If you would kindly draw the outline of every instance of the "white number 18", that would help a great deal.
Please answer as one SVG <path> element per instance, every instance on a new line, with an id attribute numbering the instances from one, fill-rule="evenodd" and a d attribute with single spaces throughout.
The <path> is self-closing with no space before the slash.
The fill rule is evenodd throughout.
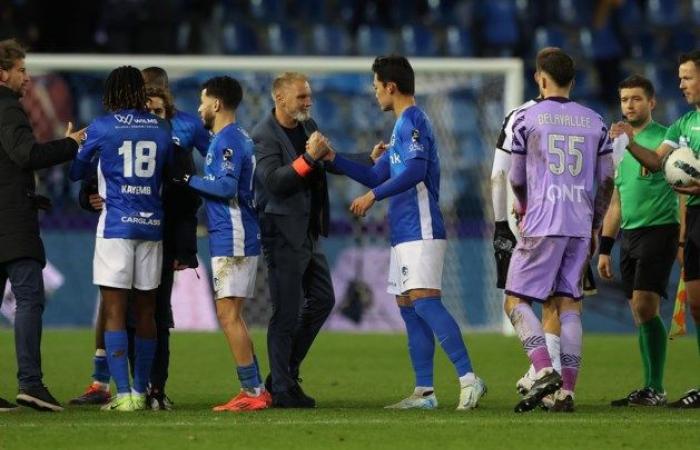
<path id="1" fill-rule="evenodd" d="M 123 142 L 123 144 L 118 150 L 118 155 L 123 155 L 124 169 L 124 177 L 130 177 L 134 176 L 144 178 L 149 178 L 154 174 L 156 163 L 157 144 L 152 141 L 136 141 L 135 152 L 133 150 L 132 141 L 128 140 Z"/>

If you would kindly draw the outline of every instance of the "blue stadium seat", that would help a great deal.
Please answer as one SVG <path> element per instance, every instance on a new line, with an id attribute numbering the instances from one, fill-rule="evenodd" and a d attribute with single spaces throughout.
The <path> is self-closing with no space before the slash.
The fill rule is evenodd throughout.
<path id="1" fill-rule="evenodd" d="M 586 57 L 593 59 L 609 59 L 623 57 L 623 50 L 622 45 L 612 26 L 609 23 L 601 29 L 587 28 L 582 28 L 580 32 L 580 43 Z"/>
<path id="2" fill-rule="evenodd" d="M 305 53 L 302 43 L 301 35 L 300 31 L 291 25 L 280 23 L 273 23 L 268 26 L 267 35 L 269 49 L 272 54 L 283 55 L 297 55 Z"/>
<path id="3" fill-rule="evenodd" d="M 698 46 L 699 40 L 691 28 L 687 29 L 677 29 L 672 33 L 670 45 L 671 54 L 675 55 L 695 50 Z"/>
<path id="4" fill-rule="evenodd" d="M 647 30 L 642 30 L 630 41 L 631 45 L 631 56 L 636 59 L 649 60 L 660 58 L 664 55 L 663 44 L 664 42 L 656 36 L 654 32 Z"/>
<path id="5" fill-rule="evenodd" d="M 319 24 L 326 23 L 330 16 L 329 5 L 330 2 L 322 0 L 298 0 L 295 12 L 299 17 L 303 17 L 305 22 L 308 21 Z"/>
<path id="6" fill-rule="evenodd" d="M 256 29 L 252 26 L 243 22 L 231 22 L 224 25 L 223 30 L 223 49 L 226 54 L 254 54 L 260 52 L 260 46 Z"/>
<path id="7" fill-rule="evenodd" d="M 481 7 L 480 18 L 483 25 L 483 37 L 488 45 L 499 47 L 509 47 L 514 46 L 518 43 L 519 37 L 519 27 L 517 19 L 518 11 L 514 0 L 492 0 L 484 3 Z"/>
<path id="8" fill-rule="evenodd" d="M 436 56 L 437 52 L 437 46 L 434 32 L 423 25 L 405 25 L 401 31 L 401 35 L 404 53 L 408 56 Z"/>
<path id="9" fill-rule="evenodd" d="M 394 39 L 391 33 L 384 28 L 379 26 L 365 24 L 358 28 L 356 45 L 359 54 L 372 56 L 379 55 L 384 55 L 392 53 L 396 51 Z"/>
<path id="10" fill-rule="evenodd" d="M 453 57 L 472 57 L 474 54 L 474 43 L 470 31 L 466 28 L 462 28 L 455 26 L 451 26 L 447 29 L 446 38 L 447 55 Z"/>
<path id="11" fill-rule="evenodd" d="M 312 108 L 314 112 L 314 116 L 319 125 L 322 130 L 342 130 L 344 127 L 339 113 L 340 105 L 335 102 L 331 96 L 324 93 L 321 93 L 314 96 Z"/>
<path id="12" fill-rule="evenodd" d="M 350 37 L 344 27 L 340 26 L 318 24 L 313 27 L 312 34 L 312 40 L 311 45 L 313 53 L 323 55 L 345 55 L 349 53 L 351 45 Z"/>
<path id="13" fill-rule="evenodd" d="M 558 0 L 558 15 L 561 22 L 571 26 L 590 26 L 592 23 L 592 19 L 593 9 L 590 0 Z"/>
<path id="14" fill-rule="evenodd" d="M 676 64 L 675 61 L 671 64 L 664 66 L 655 62 L 650 62 L 645 65 L 645 76 L 651 80 L 659 97 L 663 98 L 667 97 L 672 98 L 677 98 L 680 96 L 679 83 Z"/>
<path id="15" fill-rule="evenodd" d="M 277 22 L 286 20 L 285 7 L 285 0 L 257 0 L 250 2 L 252 15 L 257 18 L 265 22 Z"/>
<path id="16" fill-rule="evenodd" d="M 532 53 L 533 56 L 541 49 L 548 46 L 565 47 L 566 38 L 563 32 L 558 27 L 552 26 L 546 27 L 539 27 L 535 30 L 533 42 Z"/>
<path id="17" fill-rule="evenodd" d="M 681 23 L 682 19 L 681 14 L 681 6 L 679 0 L 647 0 L 647 16 L 649 23 L 656 26 L 667 27 L 675 26 Z"/>
<path id="18" fill-rule="evenodd" d="M 691 14 L 692 22 L 696 25 L 700 25 L 700 0 L 692 0 L 691 5 Z"/>

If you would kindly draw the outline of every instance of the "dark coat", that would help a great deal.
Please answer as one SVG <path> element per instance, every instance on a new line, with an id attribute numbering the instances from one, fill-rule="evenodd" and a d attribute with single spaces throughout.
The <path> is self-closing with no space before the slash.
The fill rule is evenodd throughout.
<path id="1" fill-rule="evenodd" d="M 4 86 L 0 86 L 0 263 L 20 258 L 33 258 L 45 264 L 45 254 L 39 231 L 37 199 L 34 170 L 47 168 L 73 159 L 78 149 L 78 144 L 69 137 L 41 144 L 36 142 L 27 116 L 19 101 L 19 96 L 12 90 Z"/>

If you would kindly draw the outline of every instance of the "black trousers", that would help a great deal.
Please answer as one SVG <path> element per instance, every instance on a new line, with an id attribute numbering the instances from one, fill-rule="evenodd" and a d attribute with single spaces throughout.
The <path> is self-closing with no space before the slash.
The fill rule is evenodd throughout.
<path id="1" fill-rule="evenodd" d="M 318 245 L 318 238 L 309 232 L 301 243 L 291 243 L 274 225 L 269 223 L 269 217 L 264 219 L 262 239 L 263 250 L 268 270 L 268 278 L 272 309 L 267 336 L 268 353 L 272 379 L 272 393 L 286 391 L 296 383 L 301 365 L 314 340 L 334 306 L 335 300 L 328 264 Z"/>
<path id="2" fill-rule="evenodd" d="M 42 386 L 41 356 L 40 352 L 42 332 L 42 318 L 45 302 L 44 286 L 42 271 L 42 265 L 39 261 L 29 258 L 21 258 L 16 260 L 0 263 L 0 305 L 2 301 L 2 294 L 8 279 L 16 301 L 16 311 L 14 329 L 16 354 L 18 370 L 17 375 L 20 389 Z"/>

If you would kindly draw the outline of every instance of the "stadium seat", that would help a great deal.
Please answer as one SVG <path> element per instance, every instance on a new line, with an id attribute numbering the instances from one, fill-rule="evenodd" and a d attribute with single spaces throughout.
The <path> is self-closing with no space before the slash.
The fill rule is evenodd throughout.
<path id="1" fill-rule="evenodd" d="M 396 48 L 393 35 L 383 27 L 365 24 L 358 28 L 356 45 L 359 54 L 372 56 L 389 54 L 395 52 Z"/>
<path id="2" fill-rule="evenodd" d="M 313 106 L 314 116 L 319 125 L 322 130 L 332 130 L 334 131 L 343 129 L 344 125 L 340 119 L 341 114 L 340 113 L 341 105 L 334 101 L 334 100 L 329 94 L 321 93 L 314 96 L 313 101 Z"/>
<path id="3" fill-rule="evenodd" d="M 302 38 L 300 30 L 290 25 L 281 23 L 273 23 L 268 26 L 267 35 L 269 49 L 272 54 L 283 55 L 297 55 L 305 53 L 302 43 Z"/>
<path id="4" fill-rule="evenodd" d="M 508 48 L 513 47 L 518 43 L 519 37 L 519 25 L 517 19 L 517 10 L 515 1 L 511 0 L 493 0 L 485 3 L 481 6 L 480 22 L 483 24 L 482 29 L 483 38 L 487 45 L 502 48 Z"/>
<path id="5" fill-rule="evenodd" d="M 533 42 L 533 46 L 531 51 L 532 57 L 541 49 L 545 47 L 552 46 L 564 48 L 565 47 L 566 37 L 560 28 L 552 26 L 546 27 L 539 27 L 535 30 Z"/>
<path id="6" fill-rule="evenodd" d="M 404 54 L 408 56 L 437 56 L 437 46 L 434 32 L 423 25 L 405 25 L 401 31 L 401 35 Z"/>
<path id="7" fill-rule="evenodd" d="M 474 54 L 474 43 L 469 29 L 455 26 L 451 26 L 447 29 L 446 38 L 446 45 L 447 55 L 453 57 L 472 57 Z"/>
<path id="8" fill-rule="evenodd" d="M 558 15 L 561 22 L 570 26 L 580 27 L 583 26 L 588 26 L 592 24 L 592 19 L 593 9 L 590 0 L 557 0 L 558 11 Z"/>
<path id="9" fill-rule="evenodd" d="M 670 44 L 671 48 L 671 54 L 675 55 L 691 51 L 697 48 L 699 41 L 692 29 L 678 29 L 673 32 L 671 36 L 671 40 Z"/>
<path id="10" fill-rule="evenodd" d="M 647 18 L 650 24 L 663 27 L 670 27 L 678 25 L 681 23 L 681 6 L 679 0 L 647 0 Z"/>
<path id="11" fill-rule="evenodd" d="M 679 84 L 675 60 L 672 64 L 665 66 L 659 64 L 655 62 L 650 62 L 645 65 L 645 76 L 650 79 L 654 85 L 658 96 L 661 98 L 669 97 L 671 99 L 680 97 L 680 92 L 678 86 Z"/>
<path id="12" fill-rule="evenodd" d="M 223 49 L 226 54 L 253 54 L 260 52 L 260 46 L 257 32 L 254 27 L 243 22 L 229 22 L 223 26 Z"/>
<path id="13" fill-rule="evenodd" d="M 277 22 L 286 20 L 285 0 L 257 0 L 250 2 L 252 15 L 256 18 L 266 22 Z"/>
<path id="14" fill-rule="evenodd" d="M 313 27 L 311 47 L 314 54 L 327 55 L 345 55 L 349 53 L 351 46 L 350 38 L 344 27 L 340 26 L 318 24 Z"/>
<path id="15" fill-rule="evenodd" d="M 609 22 L 604 27 L 599 29 L 591 28 L 582 28 L 580 32 L 580 41 L 585 57 L 592 59 L 609 59 L 623 57 L 623 49 L 619 38 L 612 27 Z"/>

